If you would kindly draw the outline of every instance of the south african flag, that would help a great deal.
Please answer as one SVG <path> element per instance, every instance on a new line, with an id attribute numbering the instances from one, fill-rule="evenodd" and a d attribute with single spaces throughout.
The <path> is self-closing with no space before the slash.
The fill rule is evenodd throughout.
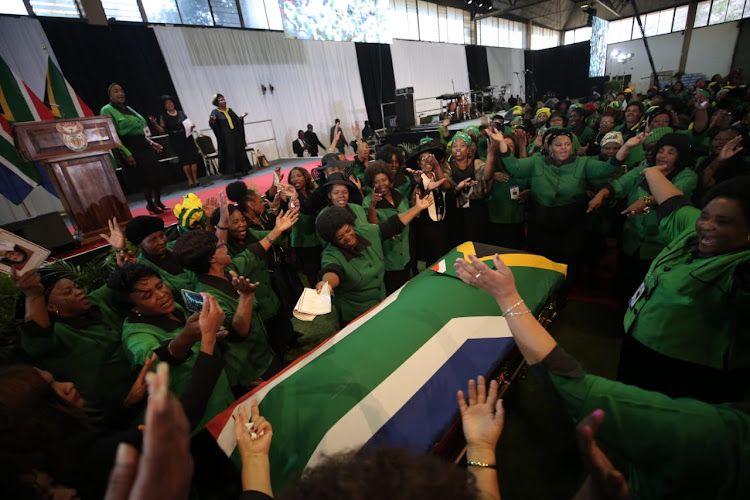
<path id="1" fill-rule="evenodd" d="M 406 285 L 242 400 L 249 414 L 250 396 L 259 399 L 261 412 L 275 428 L 270 456 L 273 487 L 278 492 L 305 467 L 316 463 L 325 455 L 349 449 L 381 445 L 403 446 L 427 453 L 447 430 L 458 415 L 455 393 L 472 377 L 492 374 L 514 346 L 510 331 L 493 297 L 464 283 L 456 277 L 453 265 L 457 258 L 473 254 L 483 258 L 492 267 L 492 255 L 500 253 L 503 260 L 513 271 L 519 292 L 529 306 L 537 315 L 565 278 L 566 267 L 536 255 L 467 242 L 454 249 L 436 264 L 411 280 Z M 229 456 L 236 446 L 232 417 L 233 405 L 206 426 Z"/>

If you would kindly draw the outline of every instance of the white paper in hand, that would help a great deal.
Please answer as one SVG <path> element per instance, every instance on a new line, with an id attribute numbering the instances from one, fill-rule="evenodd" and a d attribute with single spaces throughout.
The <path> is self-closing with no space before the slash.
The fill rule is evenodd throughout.
<path id="1" fill-rule="evenodd" d="M 185 136 L 186 138 L 191 136 L 194 125 L 192 121 L 188 118 L 186 118 L 182 123 L 184 127 L 185 131 Z"/>
<path id="2" fill-rule="evenodd" d="M 316 316 L 331 313 L 331 292 L 330 287 L 327 282 L 323 287 L 319 295 L 316 290 L 311 288 L 305 288 L 294 310 L 302 313 Z"/>

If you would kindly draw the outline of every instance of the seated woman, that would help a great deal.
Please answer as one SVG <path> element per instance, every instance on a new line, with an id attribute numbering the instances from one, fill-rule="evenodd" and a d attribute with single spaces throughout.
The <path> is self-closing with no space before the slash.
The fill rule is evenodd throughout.
<path id="1" fill-rule="evenodd" d="M 139 263 L 129 263 L 111 272 L 107 284 L 113 291 L 115 301 L 129 311 L 122 327 L 122 342 L 133 367 L 140 368 L 155 352 L 159 359 L 172 365 L 171 389 L 177 396 L 185 393 L 191 378 L 193 369 L 201 349 L 202 332 L 198 314 L 191 315 L 174 301 L 171 290 L 161 279 L 157 271 L 150 267 Z M 226 373 L 222 372 L 208 401 L 201 419 L 201 428 L 212 418 L 222 411 L 234 401 Z"/>
<path id="2" fill-rule="evenodd" d="M 416 197 L 421 198 L 432 192 L 434 203 L 412 223 L 412 229 L 416 235 L 414 239 L 416 246 L 416 259 L 424 262 L 429 265 L 435 262 L 450 250 L 446 217 L 446 192 L 449 187 L 448 180 L 438 178 L 442 163 L 446 154 L 445 149 L 440 141 L 423 139 L 420 147 L 413 151 L 407 162 L 407 171 L 415 177 L 415 188 L 412 197 L 416 201 Z"/>
<path id="3" fill-rule="evenodd" d="M 348 323 L 384 299 L 386 295 L 384 283 L 385 264 L 382 240 L 386 240 L 398 234 L 422 211 L 432 204 L 432 195 L 418 199 L 414 207 L 387 220 L 376 225 L 355 225 L 355 217 L 343 207 L 332 207 L 320 214 L 316 222 L 317 233 L 328 243 L 322 254 L 322 278 L 315 288 L 320 292 L 326 281 L 334 292 L 333 299 L 339 312 L 342 325 Z"/>
<path id="4" fill-rule="evenodd" d="M 243 396 L 252 382 L 260 378 L 267 379 L 273 375 L 284 365 L 273 353 L 264 324 L 256 310 L 255 297 L 259 283 L 251 283 L 249 279 L 242 277 L 250 274 L 259 264 L 256 256 L 246 249 L 235 257 L 230 257 L 225 243 L 214 234 L 207 231 L 192 231 L 181 236 L 176 242 L 173 255 L 186 267 L 196 273 L 199 283 L 198 291 L 212 294 L 226 315 L 224 325 L 228 332 L 227 338 L 219 341 L 219 345 L 227 363 L 226 371 L 230 385 Z"/>
<path id="5" fill-rule="evenodd" d="M 239 207 L 235 205 L 227 205 L 222 196 L 220 209 L 212 213 L 212 220 L 215 224 L 218 238 L 226 242 L 229 255 L 233 258 L 243 253 L 246 249 L 257 258 L 242 276 L 260 284 L 255 296 L 261 302 L 256 309 L 266 328 L 273 350 L 281 357 L 286 350 L 288 345 L 294 341 L 294 333 L 290 320 L 291 312 L 282 310 L 282 303 L 273 284 L 269 266 L 268 254 L 275 242 L 296 223 L 298 216 L 297 212 L 278 213 L 274 228 L 259 240 L 249 235 L 246 219 Z"/>
<path id="6" fill-rule="evenodd" d="M 710 402 L 726 402 L 740 399 L 750 387 L 750 348 L 743 314 L 750 295 L 750 178 L 746 177 L 717 185 L 707 194 L 702 211 L 690 206 L 689 201 L 664 175 L 657 166 L 643 171 L 656 203 L 662 237 L 669 243 L 654 260 L 644 281 L 630 300 L 624 321 L 626 335 L 623 343 L 618 378 L 624 382 L 659 391 L 674 397 L 692 397 Z"/>
<path id="7" fill-rule="evenodd" d="M 648 166 L 641 166 L 630 171 L 623 176 L 602 188 L 590 201 L 588 207 L 589 211 L 598 209 L 607 198 L 625 199 L 627 206 L 621 213 L 627 216 L 622 231 L 622 247 L 619 255 L 618 270 L 622 290 L 629 296 L 642 281 L 653 260 L 663 249 L 667 242 L 662 240 L 659 231 L 659 220 L 653 207 L 655 202 L 648 185 L 640 173 Z M 683 134 L 670 133 L 664 136 L 658 141 L 652 151 L 649 165 L 663 166 L 663 172 L 674 185 L 687 196 L 691 196 L 697 184 L 697 176 L 691 168 L 692 164 L 691 147 L 689 139 Z M 624 146 L 628 148 L 638 146 Z"/>
<path id="8" fill-rule="evenodd" d="M 619 169 L 620 153 L 610 162 L 602 162 L 590 157 L 577 156 L 572 153 L 572 132 L 561 128 L 547 129 L 543 139 L 549 151 L 548 156 L 536 155 L 527 158 L 517 159 L 510 152 L 501 132 L 490 132 L 492 138 L 498 142 L 503 164 L 511 175 L 529 178 L 532 202 L 527 225 L 527 241 L 529 250 L 559 262 L 563 262 L 573 266 L 570 273 L 575 277 L 580 269 L 584 252 L 585 233 L 586 191 L 588 183 L 592 180 L 605 180 Z"/>
<path id="9" fill-rule="evenodd" d="M 138 403 L 144 394 L 141 388 L 131 387 L 136 379 L 122 345 L 121 334 L 123 317 L 113 306 L 110 289 L 104 286 L 87 295 L 75 282 L 68 279 L 50 279 L 46 291 L 39 275 L 31 271 L 21 275 L 12 269 L 11 276 L 17 287 L 25 296 L 25 317 L 21 328 L 23 349 L 45 369 L 51 372 L 59 379 L 74 383 L 86 401 L 93 407 L 103 410 L 117 409 L 123 406 L 130 407 Z"/>
<path id="10" fill-rule="evenodd" d="M 0 368 L 0 403 L 5 421 L 13 425 L 0 425 L 0 440 L 3 444 L 3 469 L 8 471 L 7 464 L 11 463 L 19 473 L 16 477 L 5 475 L 20 482 L 24 473 L 34 470 L 48 473 L 57 481 L 76 490 L 80 499 L 100 499 L 104 497 L 110 470 L 113 466 L 119 443 L 124 442 L 141 448 L 142 434 L 140 430 L 114 431 L 101 426 L 101 420 L 87 411 L 88 405 L 71 382 L 57 382 L 50 373 L 24 364 Z M 223 313 L 213 299 L 206 297 L 200 319 L 195 322 L 201 350 L 196 352 L 188 375 L 189 381 L 181 398 L 182 405 L 192 428 L 196 427 L 202 416 L 216 384 L 223 378 L 224 361 L 213 353 L 216 333 L 223 320 Z M 196 453 L 196 475 L 206 472 L 207 466 Z M 162 373 L 169 367 L 165 366 L 157 371 Z"/>
<path id="11" fill-rule="evenodd" d="M 178 297 L 177 301 L 182 301 L 180 293 L 181 289 L 194 290 L 197 286 L 197 280 L 193 272 L 185 269 L 171 254 L 171 250 L 174 245 L 174 241 L 168 243 L 164 228 L 164 222 L 161 218 L 153 216 L 137 216 L 130 221 L 126 227 L 125 235 L 132 244 L 141 248 L 141 252 L 137 259 L 139 263 L 146 264 L 157 271 L 161 279 L 171 290 L 173 296 Z M 119 252 L 127 252 L 125 241 L 118 225 L 110 226 L 112 233 L 110 237 L 110 244 Z"/>
<path id="12" fill-rule="evenodd" d="M 597 438 L 619 453 L 630 465 L 628 483 L 633 498 L 744 498 L 748 490 L 750 455 L 750 437 L 747 432 L 750 421 L 747 399 L 737 404 L 712 405 L 690 399 L 672 399 L 666 395 L 587 374 L 576 360 L 565 351 L 537 321 L 523 302 L 516 288 L 512 272 L 496 254 L 493 270 L 472 255 L 469 261 L 458 259 L 456 266 L 458 276 L 466 283 L 486 291 L 495 297 L 519 349 L 530 366 L 562 400 L 573 420 L 578 420 L 599 409 Z M 683 380 L 683 386 L 695 383 L 700 375 L 694 374 Z M 708 441 L 705 437 L 706 429 L 711 429 L 713 438 Z M 606 478 L 621 481 L 622 476 Z M 671 185 L 662 175 L 661 182 Z M 601 423 L 602 412 L 608 417 Z M 694 306 L 685 302 L 685 308 Z M 648 364 L 639 366 L 648 370 Z"/>
<path id="13" fill-rule="evenodd" d="M 364 204 L 368 209 L 368 220 L 372 225 L 387 221 L 390 217 L 408 211 L 410 207 L 410 201 L 391 186 L 392 178 L 392 169 L 384 162 L 377 160 L 370 163 L 365 173 L 365 184 L 373 189 L 372 193 L 365 198 Z M 405 284 L 409 278 L 410 271 L 407 267 L 410 259 L 409 225 L 399 234 L 382 242 L 385 261 L 385 270 L 384 279 L 386 295 L 389 295 Z"/>

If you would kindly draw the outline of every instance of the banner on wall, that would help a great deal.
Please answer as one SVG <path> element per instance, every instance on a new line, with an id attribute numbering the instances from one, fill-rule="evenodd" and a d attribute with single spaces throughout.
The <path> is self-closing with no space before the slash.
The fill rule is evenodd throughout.
<path id="1" fill-rule="evenodd" d="M 50 108 L 53 115 L 58 118 L 70 118 L 96 116 L 93 112 L 77 94 L 49 55 L 48 58 L 44 103 Z"/>
<path id="2" fill-rule="evenodd" d="M 41 185 L 53 195 L 57 196 L 43 169 L 37 164 L 30 162 L 23 162 L 17 153 L 11 130 L 11 125 L 16 122 L 21 122 L 45 120 L 51 120 L 55 118 L 50 110 L 11 69 L 4 60 L 0 57 L 0 178 L 4 181 L 0 185 L 0 193 L 17 205 L 21 204 L 26 197 L 37 185 Z"/>

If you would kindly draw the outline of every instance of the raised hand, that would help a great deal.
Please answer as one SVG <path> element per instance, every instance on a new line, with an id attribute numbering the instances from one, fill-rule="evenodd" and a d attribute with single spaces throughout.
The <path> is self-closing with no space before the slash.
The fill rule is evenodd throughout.
<path id="1" fill-rule="evenodd" d="M 275 228 L 283 232 L 288 230 L 298 221 L 299 217 L 299 212 L 296 210 L 287 211 L 286 214 L 283 210 L 278 213 L 276 220 Z"/>
<path id="2" fill-rule="evenodd" d="M 630 138 L 625 142 L 624 146 L 629 148 L 633 148 L 642 145 L 645 141 L 651 134 L 646 132 L 642 132 Z"/>
<path id="3" fill-rule="evenodd" d="M 40 275 L 35 271 L 26 272 L 23 275 L 19 274 L 15 267 L 11 267 L 10 276 L 16 287 L 27 297 L 39 297 L 44 296 L 44 289 L 42 284 Z"/>
<path id="4" fill-rule="evenodd" d="M 467 449 L 478 455 L 484 452 L 494 455 L 496 446 L 502 431 L 504 422 L 504 411 L 501 399 L 497 397 L 499 384 L 496 380 L 492 380 L 489 385 L 489 391 L 487 391 L 486 382 L 484 376 L 479 376 L 476 382 L 472 379 L 468 383 L 468 403 L 462 390 L 457 391 L 457 398 L 460 411 L 464 436 L 467 444 Z"/>
<path id="5" fill-rule="evenodd" d="M 239 405 L 237 413 L 233 413 L 237 442 L 243 462 L 252 455 L 268 455 L 272 439 L 273 432 L 271 424 L 265 418 L 260 415 L 257 399 L 253 398 L 251 401 L 251 415 L 249 419 L 243 405 Z"/>
<path id="6" fill-rule="evenodd" d="M 362 184 L 360 180 L 352 176 L 349 176 L 349 180 L 355 185 L 360 192 L 361 194 L 362 192 Z"/>
<path id="7" fill-rule="evenodd" d="M 741 143 L 743 139 L 742 135 L 737 136 L 726 143 L 720 152 L 718 156 L 718 161 L 725 161 L 731 158 L 743 150 Z"/>
<path id="8" fill-rule="evenodd" d="M 605 415 L 601 409 L 597 409 L 578 423 L 576 430 L 576 438 L 579 451 L 589 475 L 591 482 L 587 493 L 589 498 L 608 499 L 626 499 L 630 498 L 629 488 L 623 474 L 617 470 L 609 459 L 599 447 L 594 437 L 601 426 Z"/>
<path id="9" fill-rule="evenodd" d="M 194 314 L 188 321 L 192 320 L 194 316 L 197 316 L 197 323 L 199 326 L 202 344 L 215 340 L 217 333 L 221 328 L 225 318 L 225 314 L 216 300 L 210 293 L 200 293 L 203 297 L 203 307 L 200 314 Z"/>
<path id="10" fill-rule="evenodd" d="M 424 210 L 426 209 L 434 203 L 434 198 L 432 193 L 429 193 L 428 195 L 422 198 L 417 197 L 416 204 L 420 209 L 420 210 Z"/>
<path id="11" fill-rule="evenodd" d="M 140 402 L 146 394 L 147 389 L 146 376 L 150 371 L 158 357 L 154 352 L 151 357 L 147 358 L 144 364 L 123 403 L 126 408 L 132 407 Z"/>
<path id="12" fill-rule="evenodd" d="M 203 205 L 203 210 L 206 217 L 210 219 L 212 213 L 219 207 L 219 203 L 217 198 L 212 196 L 207 198 Z"/>
<path id="13" fill-rule="evenodd" d="M 253 295 L 257 289 L 260 285 L 259 281 L 254 283 L 248 278 L 239 276 L 235 271 L 229 271 L 232 278 L 231 282 L 234 287 L 240 295 Z"/>
<path id="14" fill-rule="evenodd" d="M 113 247 L 113 248 L 121 250 L 126 248 L 126 238 L 119 225 L 116 218 L 108 219 L 109 232 L 109 236 L 101 233 L 98 235 Z"/>
<path id="15" fill-rule="evenodd" d="M 380 192 L 376 190 L 375 192 L 374 190 L 371 196 L 371 201 L 370 206 L 375 206 L 382 200 L 383 196 Z"/>
<path id="16" fill-rule="evenodd" d="M 360 132 L 360 127 L 358 121 L 356 121 L 355 121 L 353 126 L 352 124 L 352 131 L 355 138 L 359 140 L 360 138 L 361 130 Z"/>
<path id="17" fill-rule="evenodd" d="M 489 127 L 485 130 L 487 134 L 493 141 L 501 142 L 499 141 L 504 141 L 504 136 L 502 132 L 498 130 L 494 129 L 494 127 Z"/>

